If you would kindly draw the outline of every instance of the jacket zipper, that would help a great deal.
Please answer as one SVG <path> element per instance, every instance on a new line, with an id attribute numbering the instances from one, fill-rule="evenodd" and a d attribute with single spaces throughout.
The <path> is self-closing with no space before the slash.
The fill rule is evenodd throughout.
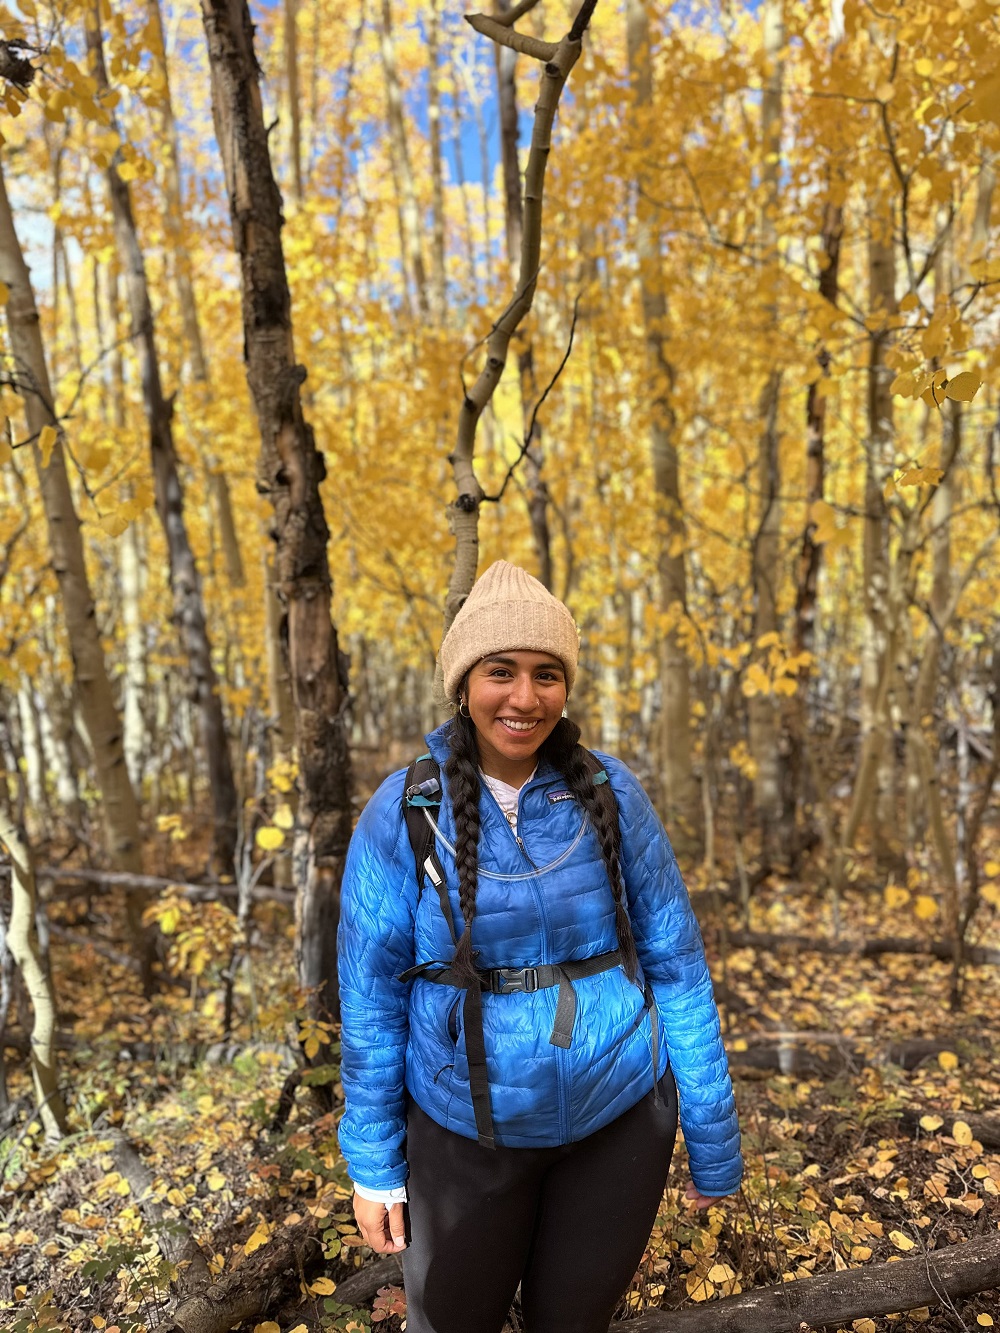
<path id="1" fill-rule="evenodd" d="M 565 1084 L 564 1058 L 565 1053 L 561 1047 L 555 1047 L 557 1094 L 561 1137 L 564 1142 L 569 1142 L 570 1130 L 567 1090 Z M 542 956 L 539 962 L 550 963 L 549 925 L 543 899 L 536 878 L 529 881 L 542 929 Z M 486 784 L 483 784 L 501 815 L 502 820 L 531 868 L 538 869 L 529 854 L 522 838 L 514 830 L 493 793 Z M 534 780 L 520 789 L 517 804 L 517 825 L 521 828 L 521 799 L 527 787 L 534 784 Z"/>
<path id="2" fill-rule="evenodd" d="M 564 1064 L 565 1054 L 561 1047 L 554 1048 L 560 1135 L 564 1143 L 570 1141 L 570 1121 L 568 1105 L 568 1094 Z M 548 919 L 543 897 L 539 889 L 537 880 L 531 879 L 531 884 L 543 930 L 544 955 L 541 962 L 550 962 L 550 935 Z M 502 809 L 504 820 L 532 869 L 537 869 L 520 835 L 515 833 Z M 524 785 L 518 793 L 517 810 L 517 828 L 522 827 L 521 799 L 529 783 Z M 495 804 L 500 805 L 493 797 Z"/>

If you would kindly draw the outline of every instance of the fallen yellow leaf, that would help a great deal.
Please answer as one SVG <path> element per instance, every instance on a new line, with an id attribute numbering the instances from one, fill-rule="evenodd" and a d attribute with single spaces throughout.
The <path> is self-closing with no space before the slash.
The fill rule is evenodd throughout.
<path id="1" fill-rule="evenodd" d="M 948 1073 L 958 1068 L 959 1063 L 957 1055 L 950 1051 L 943 1051 L 938 1054 L 938 1063 L 940 1068 Z"/>
<path id="2" fill-rule="evenodd" d="M 855 1333 L 876 1333 L 876 1326 L 873 1320 L 869 1318 L 861 1318 L 853 1321 L 852 1327 Z"/>
<path id="3" fill-rule="evenodd" d="M 335 1291 L 336 1285 L 330 1278 L 322 1277 L 315 1280 L 309 1287 L 309 1291 L 315 1295 L 330 1295 Z"/>
<path id="4" fill-rule="evenodd" d="M 952 1130 L 952 1136 L 957 1143 L 962 1146 L 967 1146 L 971 1144 L 973 1140 L 973 1134 L 969 1125 L 965 1122 L 961 1120 L 956 1120 L 953 1125 Z"/>
<path id="5" fill-rule="evenodd" d="M 709 1280 L 715 1283 L 721 1283 L 730 1281 L 735 1278 L 735 1272 L 728 1264 L 722 1263 L 717 1263 L 709 1270 L 708 1275 Z"/>
<path id="6" fill-rule="evenodd" d="M 889 1238 L 897 1248 L 903 1251 L 908 1251 L 914 1248 L 915 1242 L 910 1238 L 900 1231 L 894 1230 L 889 1233 Z"/>
<path id="7" fill-rule="evenodd" d="M 988 1313 L 981 1313 L 977 1315 L 976 1323 L 983 1327 L 990 1327 L 994 1325 L 994 1320 Z"/>
<path id="8" fill-rule="evenodd" d="M 921 1128 L 928 1132 L 933 1132 L 940 1128 L 944 1123 L 942 1117 L 932 1114 L 922 1116 L 919 1122 Z"/>

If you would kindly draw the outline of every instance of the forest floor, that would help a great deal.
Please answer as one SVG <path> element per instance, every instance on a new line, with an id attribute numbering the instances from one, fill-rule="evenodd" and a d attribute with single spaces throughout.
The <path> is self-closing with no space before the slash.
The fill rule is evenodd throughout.
<path id="1" fill-rule="evenodd" d="M 349 1183 L 336 1144 L 336 1113 L 318 1115 L 310 1092 L 302 1087 L 285 1130 L 268 1132 L 286 1076 L 298 1065 L 297 1040 L 313 1040 L 331 1061 L 325 1072 L 337 1100 L 335 1031 L 304 1028 L 295 1003 L 291 916 L 285 906 L 266 902 L 255 908 L 252 947 L 236 991 L 238 1021 L 223 1041 L 221 971 L 229 960 L 224 907 L 175 900 L 170 907 L 172 981 L 146 1002 L 134 971 L 95 951 L 83 931 L 112 937 L 121 929 L 122 903 L 109 894 L 51 904 L 50 917 L 80 940 L 52 939 L 52 964 L 67 1043 L 59 1055 L 72 1133 L 60 1144 L 45 1143 L 37 1122 L 21 1120 L 0 1142 L 0 1327 L 23 1333 L 52 1328 L 138 1332 L 157 1323 L 171 1276 L 156 1240 L 172 1224 L 192 1231 L 216 1276 L 232 1271 L 297 1228 L 317 1228 L 326 1251 L 276 1304 L 244 1325 L 261 1333 L 400 1326 L 401 1291 L 388 1289 L 374 1310 L 352 1311 L 337 1302 L 335 1285 L 370 1258 L 352 1226 Z M 713 1299 L 743 1289 L 902 1257 L 988 1233 L 1000 1227 L 1000 1149 L 977 1142 L 966 1120 L 1000 1106 L 1000 986 L 995 968 L 969 968 L 959 1010 L 948 1010 L 950 965 L 924 956 L 846 957 L 798 950 L 722 949 L 718 918 L 705 913 L 706 939 L 719 993 L 740 1111 L 747 1171 L 739 1198 L 699 1215 L 683 1203 L 686 1158 L 681 1145 L 646 1255 L 620 1314 Z M 758 931 L 827 935 L 827 911 L 805 887 L 782 885 L 757 891 L 748 923 Z M 854 1321 L 856 1333 L 920 1327 L 934 1333 L 1000 1324 L 1000 1291 L 940 1308 Z M 900 934 L 900 912 L 930 934 L 905 889 L 852 890 L 841 905 L 844 933 L 861 938 Z M 138 1199 L 114 1152 L 121 1134 L 136 1147 L 154 1181 L 147 1199 Z M 24 1064 L 8 1058 L 10 1098 L 27 1097 Z M 979 943 L 997 944 L 997 914 L 987 906 Z M 597 1210 L 581 1244 L 600 1249 L 602 1220 Z M 893 1050 L 908 1043 L 910 1069 L 893 1062 Z M 762 1067 L 775 1047 L 786 1072 Z M 162 1222 L 151 1224 L 150 1199 L 158 1201 Z M 726 907 L 728 928 L 744 924 Z"/>

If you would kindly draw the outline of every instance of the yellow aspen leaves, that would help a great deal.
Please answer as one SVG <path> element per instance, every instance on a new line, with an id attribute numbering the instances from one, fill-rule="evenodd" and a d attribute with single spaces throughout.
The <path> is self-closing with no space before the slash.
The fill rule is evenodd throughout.
<path id="1" fill-rule="evenodd" d="M 969 402 L 973 400 L 981 387 L 983 382 L 980 376 L 970 371 L 964 371 L 956 375 L 947 382 L 945 389 L 947 398 L 958 401 Z"/>
<path id="2" fill-rule="evenodd" d="M 254 1326 L 253 1333 L 280 1333 L 280 1328 L 279 1324 L 273 1321 L 265 1321 Z"/>
<path id="3" fill-rule="evenodd" d="M 266 1221 L 262 1219 L 244 1245 L 244 1253 L 248 1256 L 269 1242 L 272 1228 Z"/>
<path id="4" fill-rule="evenodd" d="M 970 1146 L 973 1142 L 973 1134 L 971 1128 L 966 1121 L 956 1120 L 953 1125 L 951 1137 L 961 1146 Z"/>
<path id="5" fill-rule="evenodd" d="M 221 1190 L 226 1184 L 226 1178 L 217 1168 L 213 1168 L 206 1176 L 205 1181 L 209 1190 L 215 1192 Z"/>
<path id="6" fill-rule="evenodd" d="M 265 826 L 258 829 L 255 836 L 255 841 L 260 848 L 266 851 L 274 851 L 281 847 L 284 841 L 284 834 L 281 829 L 273 826 Z"/>
<path id="7" fill-rule="evenodd" d="M 274 824 L 279 830 L 288 831 L 294 827 L 295 817 L 293 810 L 288 804 L 282 804 L 275 812 L 273 819 Z"/>
<path id="8" fill-rule="evenodd" d="M 915 901 L 914 908 L 915 913 L 919 919 L 927 921 L 932 920 L 939 912 L 939 908 L 937 902 L 931 897 L 927 895 L 918 895 Z"/>
<path id="9" fill-rule="evenodd" d="M 992 1316 L 984 1312 L 977 1315 L 976 1320 L 977 1324 L 982 1327 L 990 1327 L 994 1326 L 994 1320 Z"/>
<path id="10" fill-rule="evenodd" d="M 919 1122 L 920 1127 L 927 1132 L 932 1133 L 941 1128 L 944 1122 L 940 1116 L 929 1114 L 922 1116 Z"/>
<path id="11" fill-rule="evenodd" d="M 320 1277 L 310 1284 L 309 1289 L 310 1293 L 316 1295 L 332 1295 L 336 1289 L 336 1284 L 329 1277 Z"/>
<path id="12" fill-rule="evenodd" d="M 852 1326 L 854 1333 L 876 1333 L 876 1326 L 873 1320 L 869 1318 L 861 1318 L 853 1321 Z"/>
<path id="13" fill-rule="evenodd" d="M 809 520 L 814 525 L 813 540 L 817 545 L 826 545 L 831 549 L 851 544 L 852 536 L 847 526 L 838 526 L 836 512 L 828 502 L 820 500 L 813 503 L 809 510 Z"/>
<path id="14" fill-rule="evenodd" d="M 948 1051 L 939 1052 L 937 1059 L 939 1067 L 946 1072 L 951 1072 L 958 1068 L 959 1061 L 957 1056 L 954 1052 Z"/>
<path id="15" fill-rule="evenodd" d="M 897 1249 L 906 1252 L 915 1248 L 915 1242 L 904 1233 L 898 1230 L 889 1231 L 889 1238 Z"/>
<path id="16" fill-rule="evenodd" d="M 42 467 L 47 469 L 59 434 L 53 425 L 45 425 L 40 432 L 38 439 L 38 446 L 41 456 Z"/>

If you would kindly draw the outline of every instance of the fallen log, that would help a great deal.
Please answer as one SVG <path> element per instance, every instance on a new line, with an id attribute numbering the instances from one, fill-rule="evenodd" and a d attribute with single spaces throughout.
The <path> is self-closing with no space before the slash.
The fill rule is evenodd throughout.
<path id="1" fill-rule="evenodd" d="M 130 891 L 163 891 L 172 888 L 194 901 L 209 901 L 224 897 L 239 898 L 239 888 L 236 884 L 213 882 L 196 884 L 166 877 L 82 868 L 45 866 L 37 869 L 36 879 L 61 886 L 47 889 L 40 895 L 47 900 L 73 897 L 87 892 L 104 891 L 117 887 Z M 254 901 L 273 901 L 294 904 L 295 896 L 293 892 L 270 888 L 253 887 L 249 893 Z"/>
<path id="2" fill-rule="evenodd" d="M 285 1299 L 298 1293 L 301 1272 L 319 1257 L 322 1248 L 310 1220 L 296 1227 L 286 1236 L 256 1251 L 236 1269 L 221 1276 L 217 1282 L 181 1300 L 170 1315 L 157 1325 L 157 1333 L 224 1333 L 244 1320 L 253 1319 L 275 1308 Z"/>
<path id="3" fill-rule="evenodd" d="M 49 921 L 49 930 L 52 936 L 75 947 L 83 949 L 90 948 L 96 953 L 106 958 L 125 969 L 141 973 L 143 969 L 142 961 L 117 949 L 101 939 L 84 936 L 68 928 Z"/>
<path id="4" fill-rule="evenodd" d="M 402 1281 L 402 1267 L 399 1255 L 393 1254 L 366 1265 L 349 1277 L 337 1283 L 335 1297 L 339 1303 L 356 1308 L 372 1300 L 382 1287 L 388 1285 L 399 1285 Z"/>
<path id="5" fill-rule="evenodd" d="M 179 1269 L 175 1285 L 178 1291 L 185 1294 L 193 1291 L 209 1280 L 210 1275 L 206 1259 L 200 1247 L 185 1224 L 172 1220 L 168 1223 L 154 1197 L 155 1178 L 134 1146 L 120 1130 L 114 1129 L 107 1133 L 112 1142 L 112 1155 L 120 1173 L 127 1182 L 148 1226 L 155 1236 L 162 1256 Z"/>
<path id="6" fill-rule="evenodd" d="M 931 956 L 950 963 L 954 961 L 954 946 L 950 941 L 900 937 L 879 938 L 871 940 L 843 939 L 825 939 L 813 936 L 790 935 L 743 931 L 731 931 L 727 936 L 730 948 L 753 948 L 771 950 L 785 948 L 858 957 L 872 957 L 890 953 Z M 976 965 L 1000 965 L 1000 950 L 966 944 L 963 949 L 963 961 Z"/>
<path id="7" fill-rule="evenodd" d="M 697 1308 L 649 1313 L 625 1325 L 612 1324 L 610 1333 L 724 1333 L 799 1333 L 803 1329 L 849 1326 L 854 1319 L 946 1304 L 1000 1286 L 1000 1234 L 992 1235 L 895 1262 L 860 1267 L 767 1287 L 706 1303 Z"/>
<path id="8" fill-rule="evenodd" d="M 981 1143 L 984 1149 L 1000 1149 L 1000 1117 L 987 1117 L 952 1111 L 942 1111 L 932 1107 L 906 1106 L 899 1115 L 898 1122 L 901 1129 L 913 1134 L 919 1131 L 924 1134 L 935 1133 L 948 1134 L 955 1121 L 961 1121 L 969 1125 L 975 1140 Z M 940 1130 L 930 1131 L 923 1130 L 919 1121 L 928 1114 L 940 1117 L 944 1122 Z"/>
<path id="9" fill-rule="evenodd" d="M 892 1043 L 884 1047 L 872 1049 L 866 1039 L 825 1032 L 764 1030 L 747 1034 L 727 1034 L 725 1039 L 731 1066 L 790 1075 L 831 1077 L 846 1070 L 856 1070 L 869 1065 L 889 1063 L 911 1070 L 928 1057 L 953 1048 L 954 1043 L 943 1039 L 917 1039 Z"/>

